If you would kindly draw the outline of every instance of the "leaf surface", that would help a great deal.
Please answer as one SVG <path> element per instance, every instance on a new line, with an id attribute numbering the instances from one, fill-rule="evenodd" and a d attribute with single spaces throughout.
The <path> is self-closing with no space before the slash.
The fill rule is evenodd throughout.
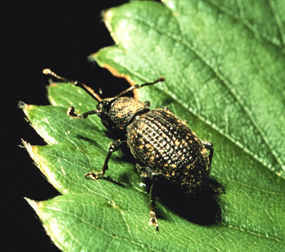
<path id="1" fill-rule="evenodd" d="M 176 204 L 188 210 L 188 214 L 176 209 L 174 204 L 161 199 L 157 203 L 160 231 L 156 232 L 153 227 L 148 225 L 148 196 L 145 189 L 139 186 L 139 177 L 134 168 L 135 161 L 126 150 L 113 153 L 105 179 L 91 181 L 85 180 L 84 173 L 91 171 L 100 171 L 107 153 L 108 144 L 112 141 L 96 115 L 84 120 L 71 119 L 65 115 L 67 106 L 72 105 L 81 113 L 95 108 L 96 103 L 81 90 L 68 84 L 52 84 L 49 88 L 49 99 L 54 106 L 26 106 L 24 110 L 32 125 L 48 144 L 47 146 L 26 146 L 34 160 L 50 181 L 63 195 L 43 202 L 29 201 L 37 212 L 54 242 L 64 251 L 115 251 L 214 251 L 283 251 L 285 244 L 285 181 L 285 145 L 284 140 L 285 68 L 284 49 L 285 5 L 280 1 L 237 2 L 164 0 L 162 4 L 152 1 L 136 1 L 111 9 L 104 13 L 104 21 L 115 41 L 115 46 L 104 48 L 89 57 L 90 60 L 96 60 L 100 66 L 107 68 L 115 75 L 126 78 L 132 83 L 142 83 L 152 81 L 162 76 L 166 78 L 165 82 L 141 89 L 137 94 L 140 100 L 150 100 L 153 108 L 167 106 L 193 129 L 200 138 L 213 142 L 215 150 L 210 177 L 225 186 L 226 193 L 213 200 L 209 198 L 198 207 L 184 202 Z"/>

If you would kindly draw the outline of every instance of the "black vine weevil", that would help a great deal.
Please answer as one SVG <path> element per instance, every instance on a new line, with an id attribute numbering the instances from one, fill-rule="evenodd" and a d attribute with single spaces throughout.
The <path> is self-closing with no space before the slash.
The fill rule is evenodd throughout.
<path id="1" fill-rule="evenodd" d="M 186 193 L 190 193 L 194 194 L 203 188 L 207 183 L 213 155 L 213 144 L 207 141 L 200 140 L 194 132 L 188 127 L 186 123 L 180 119 L 167 108 L 158 108 L 150 110 L 150 102 L 141 102 L 133 98 L 122 96 L 128 92 L 145 86 L 152 85 L 165 79 L 161 78 L 151 83 L 147 83 L 140 85 L 134 85 L 114 97 L 103 99 L 98 95 L 90 92 L 87 86 L 80 82 L 68 80 L 57 75 L 49 69 L 44 69 L 42 73 L 51 75 L 59 79 L 81 87 L 90 94 L 93 98 L 99 102 L 96 107 L 97 109 L 83 113 L 82 115 L 76 114 L 74 107 L 69 107 L 67 114 L 72 117 L 80 119 L 85 118 L 92 114 L 97 114 L 101 119 L 102 124 L 119 139 L 112 142 L 101 172 L 97 173 L 86 173 L 85 177 L 95 180 L 104 175 L 106 170 L 108 170 L 108 162 L 112 153 L 120 148 L 122 144 L 127 144 L 132 154 L 137 161 L 137 169 L 141 176 L 148 177 L 153 181 L 150 190 L 150 224 L 154 225 L 158 231 L 158 224 L 154 210 L 155 204 L 155 199 L 153 187 L 158 178 L 168 181 L 174 184 Z M 208 155 L 207 150 L 211 153 Z"/>

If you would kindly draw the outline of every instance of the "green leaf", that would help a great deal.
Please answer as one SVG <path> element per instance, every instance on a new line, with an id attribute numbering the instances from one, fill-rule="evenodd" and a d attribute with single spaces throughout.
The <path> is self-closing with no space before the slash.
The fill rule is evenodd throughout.
<path id="1" fill-rule="evenodd" d="M 72 104 L 80 113 L 95 108 L 96 103 L 83 91 L 68 84 L 52 84 L 49 88 L 49 99 L 54 106 L 38 106 L 26 105 L 24 110 L 32 125 L 48 144 L 47 146 L 34 146 L 24 143 L 30 154 L 48 179 L 63 195 L 41 202 L 28 201 L 38 214 L 55 244 L 64 251 L 264 251 L 283 251 L 285 244 L 285 144 L 284 140 L 285 68 L 284 46 L 285 36 L 285 5 L 280 1 L 258 1 L 252 2 L 164 0 L 162 4 L 152 1 L 134 1 L 119 7 L 113 8 L 104 13 L 104 20 L 117 46 L 107 47 L 90 56 L 90 60 L 96 60 L 100 66 L 107 68 L 116 76 L 127 78 L 132 83 L 142 83 L 152 81 L 162 76 L 166 78 L 165 82 L 141 89 L 137 95 L 141 101 L 150 100 L 153 108 L 167 106 L 189 124 L 199 137 L 213 142 L 215 150 L 210 177 L 225 186 L 226 193 L 211 201 L 210 199 L 194 211 L 189 210 L 186 202 L 171 203 L 161 199 L 156 202 L 160 232 L 155 231 L 154 227 L 148 225 L 148 196 L 145 189 L 139 185 L 139 177 L 134 168 L 134 161 L 126 150 L 113 153 L 105 179 L 95 181 L 85 180 L 84 173 L 91 171 L 100 171 L 107 153 L 107 146 L 112 140 L 96 115 L 84 120 L 72 119 L 65 115 L 67 107 Z M 176 203 L 190 211 L 186 215 L 175 207 Z M 212 221 L 197 220 L 196 216 L 206 220 L 212 214 Z"/>

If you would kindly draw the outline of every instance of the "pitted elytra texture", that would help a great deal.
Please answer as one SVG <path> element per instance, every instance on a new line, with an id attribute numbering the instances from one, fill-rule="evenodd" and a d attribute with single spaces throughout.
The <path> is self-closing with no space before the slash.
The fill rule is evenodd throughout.
<path id="1" fill-rule="evenodd" d="M 196 190 L 205 184 L 208 175 L 210 171 L 210 164 L 208 155 L 205 147 L 197 137 L 195 133 L 187 126 L 185 122 L 172 113 L 167 109 L 157 108 L 141 115 L 138 119 L 134 120 L 127 128 L 127 143 L 133 155 L 142 167 L 149 167 L 155 174 L 159 175 L 180 187 L 186 193 L 196 192 Z"/>
<path id="2" fill-rule="evenodd" d="M 112 142 L 101 172 L 85 174 L 86 178 L 95 180 L 104 175 L 108 167 L 108 162 L 113 152 L 119 149 L 122 144 L 127 144 L 131 152 L 137 161 L 137 169 L 141 176 L 149 177 L 152 181 L 150 192 L 150 224 L 154 225 L 158 230 L 158 224 L 154 210 L 155 204 L 155 197 L 153 187 L 154 183 L 160 178 L 174 184 L 186 193 L 195 193 L 201 189 L 207 182 L 213 154 L 213 144 L 207 141 L 200 140 L 197 136 L 187 125 L 187 124 L 175 115 L 167 108 L 158 108 L 150 110 L 150 102 L 142 102 L 130 97 L 121 97 L 126 93 L 134 89 L 164 81 L 163 77 L 151 83 L 147 83 L 133 86 L 114 97 L 103 99 L 97 94 L 90 93 L 90 91 L 85 84 L 60 77 L 46 68 L 44 72 L 62 80 L 70 82 L 74 85 L 80 86 L 99 102 L 94 110 L 86 112 L 81 115 L 77 115 L 74 108 L 70 107 L 67 112 L 69 116 L 80 119 L 85 118 L 92 114 L 97 114 L 106 128 L 119 138 Z M 207 151 L 210 150 L 209 157 Z"/>

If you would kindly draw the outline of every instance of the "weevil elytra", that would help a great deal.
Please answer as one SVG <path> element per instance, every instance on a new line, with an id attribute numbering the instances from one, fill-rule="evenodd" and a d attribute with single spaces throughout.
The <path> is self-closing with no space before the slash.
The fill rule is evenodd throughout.
<path id="1" fill-rule="evenodd" d="M 67 113 L 69 116 L 80 119 L 85 119 L 90 115 L 95 114 L 99 116 L 103 125 L 119 139 L 112 142 L 101 171 L 97 173 L 89 173 L 85 174 L 86 178 L 95 180 L 104 175 L 108 167 L 108 162 L 113 152 L 117 151 L 123 144 L 127 144 L 132 154 L 137 161 L 136 168 L 140 175 L 144 177 L 149 177 L 152 181 L 150 189 L 150 224 L 155 226 L 158 231 L 158 224 L 155 212 L 155 197 L 153 187 L 159 178 L 174 184 L 186 193 L 190 193 L 194 194 L 203 188 L 207 183 L 213 155 L 213 143 L 199 139 L 195 133 L 187 126 L 186 122 L 182 120 L 174 114 L 167 108 L 156 108 L 151 110 L 149 101 L 141 102 L 131 97 L 124 96 L 127 92 L 164 81 L 164 78 L 160 78 L 153 82 L 132 86 L 114 97 L 101 99 L 99 95 L 92 93 L 86 85 L 77 81 L 73 81 L 59 76 L 50 70 L 46 68 L 43 73 L 53 76 L 59 79 L 81 87 L 93 97 L 98 103 L 95 110 L 88 111 L 82 114 L 76 114 L 74 107 L 69 107 Z M 209 156 L 207 150 L 209 150 Z"/>

